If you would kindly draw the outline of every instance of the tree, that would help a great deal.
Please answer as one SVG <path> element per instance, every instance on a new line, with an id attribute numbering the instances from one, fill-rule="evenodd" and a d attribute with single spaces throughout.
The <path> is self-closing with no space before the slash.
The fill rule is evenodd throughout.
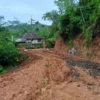
<path id="1" fill-rule="evenodd" d="M 59 11 L 57 11 L 61 14 L 64 14 L 66 10 L 65 1 L 66 0 L 55 0 L 54 2 L 58 8 Z"/>
<path id="2" fill-rule="evenodd" d="M 54 22 L 52 23 L 57 23 L 58 21 L 59 14 L 58 13 L 56 10 L 52 10 L 51 12 L 48 12 L 44 14 L 42 18 L 45 20 L 48 20 Z"/>
<path id="3" fill-rule="evenodd" d="M 95 29 L 100 29 L 98 28 L 94 28 L 97 27 L 100 15 L 100 0 L 55 0 L 55 3 L 58 8 L 58 10 L 56 14 L 58 16 L 55 16 L 55 13 L 51 11 L 51 12 L 45 14 L 44 18 L 49 20 L 53 22 L 51 28 L 56 29 L 58 30 L 54 30 L 54 33 L 58 31 L 59 31 L 60 35 L 64 38 L 64 40 L 68 39 L 72 39 L 77 35 L 79 34 L 77 33 L 81 33 L 86 39 L 86 48 L 88 48 L 93 36 L 93 34 L 97 34 L 93 32 L 99 32 L 97 31 L 92 31 Z"/>
<path id="4" fill-rule="evenodd" d="M 55 10 L 50 11 L 52 12 L 47 12 L 47 13 L 43 15 L 43 19 L 46 20 L 52 21 L 52 24 L 50 29 L 51 35 L 53 33 L 54 34 L 58 33 L 59 29 L 59 13 Z"/>
<path id="5" fill-rule="evenodd" d="M 0 16 L 0 25 L 3 25 L 4 23 L 4 16 Z"/>
<path id="6" fill-rule="evenodd" d="M 13 43 L 13 42 L 10 41 L 9 36 L 9 32 L 7 28 L 5 27 L 0 27 L 0 65 L 5 66 L 12 65 L 16 64 L 22 60 L 23 60 L 23 55 L 22 54 L 18 52 Z"/>

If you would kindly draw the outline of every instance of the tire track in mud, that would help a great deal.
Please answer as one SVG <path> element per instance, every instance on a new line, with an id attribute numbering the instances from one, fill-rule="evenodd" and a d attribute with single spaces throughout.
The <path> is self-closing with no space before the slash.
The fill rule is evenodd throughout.
<path id="1" fill-rule="evenodd" d="M 89 74 L 92 76 L 97 77 L 95 76 L 100 76 L 100 63 L 93 62 L 89 60 L 76 60 L 72 58 L 68 57 L 65 59 L 67 63 L 69 66 L 70 67 L 74 67 L 75 66 L 84 68 L 89 70 Z"/>

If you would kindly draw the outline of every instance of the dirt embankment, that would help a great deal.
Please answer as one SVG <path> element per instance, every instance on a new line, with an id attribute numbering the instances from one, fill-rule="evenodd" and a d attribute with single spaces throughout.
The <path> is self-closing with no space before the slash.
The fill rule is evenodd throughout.
<path id="1" fill-rule="evenodd" d="M 39 50 L 35 50 L 21 51 L 24 53 L 28 55 L 28 59 L 22 63 L 20 68 L 18 70 L 10 72 L 4 75 L 1 75 L 0 78 L 0 100 L 100 100 L 100 81 L 94 78 L 88 74 L 86 69 L 78 67 L 79 66 L 72 66 L 70 67 L 66 61 L 60 58 L 63 56 L 57 55 L 52 51 L 51 50 L 37 49 Z"/>
<path id="2" fill-rule="evenodd" d="M 73 43 L 76 50 L 76 56 L 82 58 L 89 59 L 90 60 L 99 61 L 100 59 L 100 51 L 99 53 L 100 49 L 100 37 L 96 37 L 95 39 L 91 41 L 91 44 L 89 46 L 88 55 L 87 57 L 86 48 L 86 43 L 84 38 L 80 38 L 79 36 L 77 37 L 73 40 Z M 67 56 L 68 54 L 68 50 L 70 49 L 69 46 L 66 45 L 61 37 L 59 37 L 56 41 L 55 45 L 54 50 L 56 53 L 57 54 L 64 55 L 62 56 Z"/>

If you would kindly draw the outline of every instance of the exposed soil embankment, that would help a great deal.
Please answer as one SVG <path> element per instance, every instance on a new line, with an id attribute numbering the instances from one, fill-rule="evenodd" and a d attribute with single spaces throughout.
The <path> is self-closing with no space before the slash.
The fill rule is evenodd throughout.
<path id="1" fill-rule="evenodd" d="M 87 57 L 86 46 L 86 42 L 84 38 L 80 38 L 78 35 L 73 41 L 73 46 L 74 46 L 76 50 L 76 54 L 74 54 L 78 57 L 92 60 L 97 61 L 99 61 L 100 59 L 100 37 L 95 37 L 94 40 L 92 40 L 89 46 L 88 52 L 88 56 Z M 68 43 L 67 42 L 65 43 L 61 37 L 59 37 L 56 41 L 55 45 L 54 50 L 56 53 L 56 54 L 60 54 L 64 56 L 67 56 L 68 54 L 68 50 L 71 48 L 67 45 Z"/>

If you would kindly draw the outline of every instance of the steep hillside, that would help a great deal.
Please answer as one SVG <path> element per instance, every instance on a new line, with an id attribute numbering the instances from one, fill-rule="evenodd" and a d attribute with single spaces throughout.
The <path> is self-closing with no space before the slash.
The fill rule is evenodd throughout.
<path id="1" fill-rule="evenodd" d="M 95 61 L 100 60 L 100 51 L 99 53 L 100 47 L 100 37 L 95 37 L 94 40 L 93 39 L 89 47 L 88 54 L 86 52 L 85 39 L 83 38 L 76 37 L 73 41 L 75 49 L 76 49 L 76 55 L 75 56 L 87 59 L 90 59 Z M 66 45 L 61 37 L 57 39 L 56 42 L 54 49 L 55 52 L 61 54 L 65 56 L 68 55 L 68 51 L 70 48 L 71 47 L 67 46 L 67 43 Z"/>

